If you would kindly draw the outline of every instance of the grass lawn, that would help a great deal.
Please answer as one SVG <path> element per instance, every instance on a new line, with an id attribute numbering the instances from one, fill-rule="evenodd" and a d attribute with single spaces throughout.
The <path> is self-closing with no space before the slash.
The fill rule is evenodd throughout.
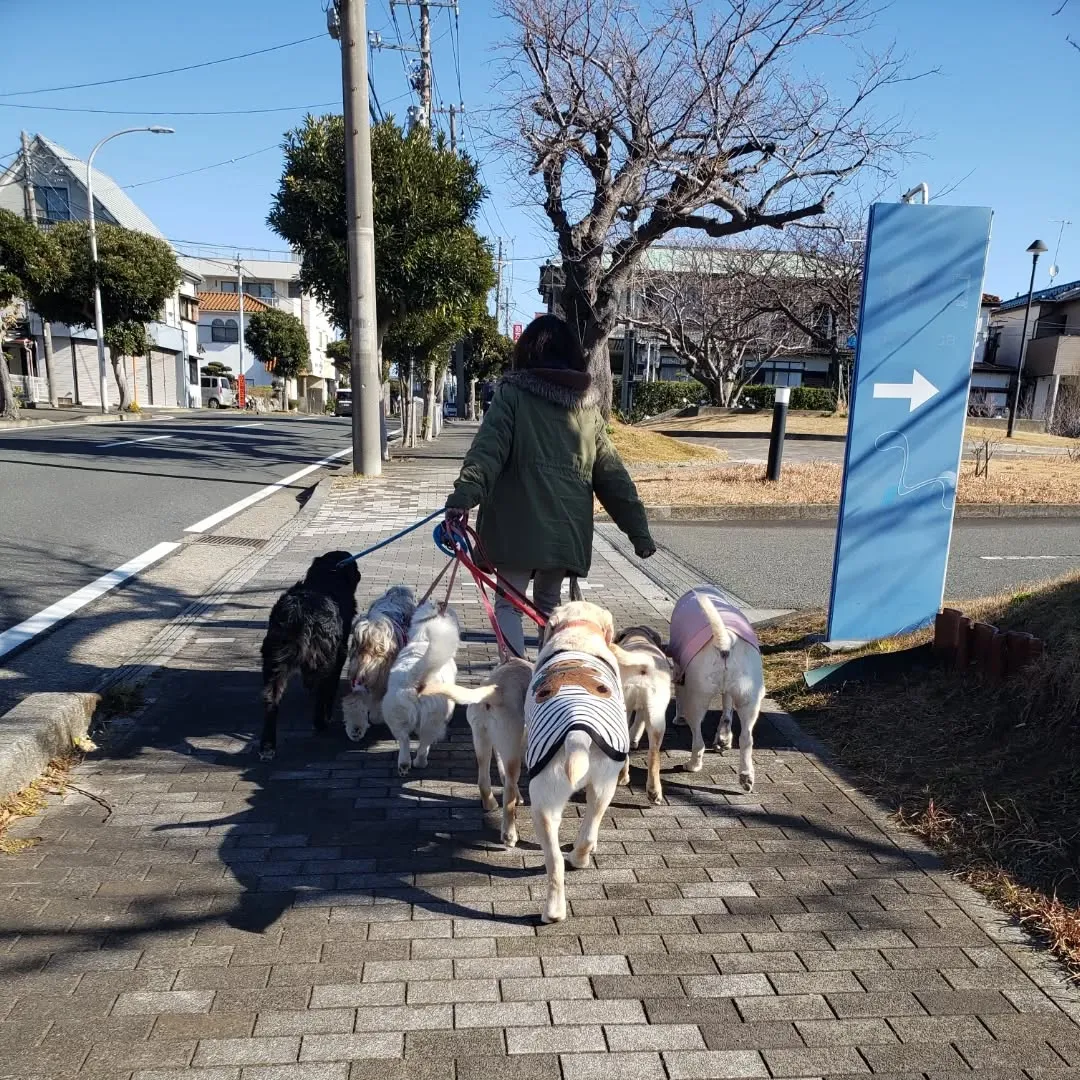
<path id="1" fill-rule="evenodd" d="M 832 688 L 809 690 L 802 679 L 803 671 L 838 659 L 805 639 L 824 630 L 823 613 L 801 613 L 761 629 L 769 692 L 809 730 L 824 741 L 864 788 L 894 810 L 900 822 L 945 856 L 951 868 L 1033 929 L 1080 975 L 1080 574 L 1073 574 L 1025 592 L 964 603 L 965 612 L 1002 628 L 1031 632 L 1045 641 L 1047 653 L 1026 673 L 996 686 L 977 676 L 933 669 L 882 682 L 848 682 Z M 929 631 L 907 638 L 874 643 L 862 651 L 891 651 L 929 640 Z"/>
<path id="2" fill-rule="evenodd" d="M 705 415 L 656 421 L 655 426 L 664 430 L 695 432 L 715 431 L 720 436 L 726 431 L 750 432 L 768 435 L 771 429 L 771 410 L 763 410 L 754 414 L 738 413 Z M 848 424 L 848 414 L 830 413 L 800 410 L 788 412 L 787 431 L 793 434 L 846 435 Z M 1076 445 L 1077 440 L 1043 433 L 1018 431 L 1009 442 L 1019 445 L 1058 448 L 1064 453 L 1070 447 Z M 1002 429 L 980 426 L 976 418 L 970 418 L 965 431 L 965 440 L 988 438 L 1005 443 L 1005 434 Z M 642 424 L 641 428 L 647 430 L 650 424 Z"/>
<path id="3" fill-rule="evenodd" d="M 675 464 L 721 462 L 727 457 L 726 452 L 661 435 L 644 428 L 613 422 L 609 428 L 612 442 L 626 465 Z"/>
<path id="4" fill-rule="evenodd" d="M 662 468 L 637 470 L 634 479 L 646 506 L 680 506 L 838 504 L 843 467 L 837 464 L 821 462 L 785 464 L 778 483 L 765 482 L 763 465 L 735 464 L 693 470 L 693 474 Z M 974 462 L 968 457 L 963 461 L 958 486 L 958 504 L 1080 504 L 1080 462 L 1063 455 L 992 458 L 988 478 L 974 476 Z"/>

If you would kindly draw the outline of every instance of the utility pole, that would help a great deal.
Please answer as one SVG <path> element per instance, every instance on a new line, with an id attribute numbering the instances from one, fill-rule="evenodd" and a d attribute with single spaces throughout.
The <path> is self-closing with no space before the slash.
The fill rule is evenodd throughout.
<path id="1" fill-rule="evenodd" d="M 501 236 L 498 240 L 497 268 L 496 301 L 496 308 L 495 312 L 496 328 L 498 329 L 500 325 L 501 314 L 502 294 L 503 266 L 503 242 Z"/>
<path id="2" fill-rule="evenodd" d="M 21 131 L 21 142 L 22 185 L 24 196 L 24 213 L 27 221 L 37 227 L 37 212 L 35 192 L 33 183 L 29 147 L 29 138 L 26 131 Z M 53 344 L 51 332 L 51 325 L 46 319 L 41 318 L 46 377 L 50 406 L 56 409 L 58 402 L 54 366 Z"/>
<path id="3" fill-rule="evenodd" d="M 366 0 L 336 0 L 328 13 L 329 32 L 341 42 L 347 190 L 347 208 L 350 302 L 351 385 L 353 393 L 352 430 L 354 473 L 370 476 L 381 476 L 381 400 L 376 331 L 375 263 L 367 55 Z"/>
<path id="4" fill-rule="evenodd" d="M 420 2 L 419 7 L 420 35 L 420 85 L 419 89 L 425 124 L 430 130 L 432 111 L 432 69 L 431 46 L 430 9 L 427 3 Z"/>
<path id="5" fill-rule="evenodd" d="M 239 345 L 239 375 L 245 375 L 244 342 L 245 329 L 244 320 L 244 292 L 243 269 L 239 251 L 236 257 L 235 267 L 237 274 L 239 329 L 238 341 Z M 283 412 L 286 406 L 287 392 L 283 387 Z"/>

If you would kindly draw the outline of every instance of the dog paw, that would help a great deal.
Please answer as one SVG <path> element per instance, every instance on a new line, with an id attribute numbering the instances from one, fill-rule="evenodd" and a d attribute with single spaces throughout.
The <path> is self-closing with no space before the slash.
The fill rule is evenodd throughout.
<path id="1" fill-rule="evenodd" d="M 501 840 L 504 846 L 509 849 L 513 849 L 517 846 L 519 838 L 516 829 L 512 829 L 502 833 Z"/>
<path id="2" fill-rule="evenodd" d="M 663 797 L 662 788 L 658 787 L 655 789 L 647 789 L 647 797 L 650 802 L 655 805 L 658 805 L 662 803 Z"/>
<path id="3" fill-rule="evenodd" d="M 481 800 L 482 808 L 488 812 L 496 810 L 499 804 L 497 800 L 492 793 L 489 792 L 481 795 Z"/>
<path id="4" fill-rule="evenodd" d="M 411 764 L 409 761 L 404 763 L 399 763 L 397 767 L 397 772 L 400 778 L 408 776 L 411 770 Z"/>
<path id="5" fill-rule="evenodd" d="M 701 771 L 703 766 L 703 752 L 692 753 L 690 758 L 684 763 L 683 767 L 684 771 L 696 773 Z"/>
<path id="6" fill-rule="evenodd" d="M 579 870 L 587 869 L 590 865 L 591 861 L 591 850 L 582 852 L 575 848 L 566 854 L 565 861 L 572 869 Z"/>
<path id="7" fill-rule="evenodd" d="M 541 910 L 541 921 L 545 924 L 550 924 L 560 922 L 566 920 L 566 912 L 565 901 L 561 904 L 548 904 Z"/>
<path id="8" fill-rule="evenodd" d="M 276 753 L 276 748 L 271 746 L 262 746 L 259 751 L 259 759 L 266 762 L 272 761 L 275 757 Z"/>
<path id="9" fill-rule="evenodd" d="M 627 770 L 621 773 L 618 780 L 618 786 L 629 786 L 630 782 L 630 776 L 628 768 Z"/>
<path id="10" fill-rule="evenodd" d="M 739 778 L 740 784 L 745 793 L 752 793 L 754 786 L 754 777 L 752 774 L 740 773 Z"/>

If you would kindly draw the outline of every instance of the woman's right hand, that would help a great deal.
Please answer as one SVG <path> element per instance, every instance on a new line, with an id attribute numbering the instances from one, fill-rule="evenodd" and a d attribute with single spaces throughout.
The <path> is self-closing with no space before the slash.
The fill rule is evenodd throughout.
<path id="1" fill-rule="evenodd" d="M 445 520 L 448 525 L 459 526 L 467 525 L 468 519 L 469 511 L 464 509 L 447 507 L 445 510 Z"/>

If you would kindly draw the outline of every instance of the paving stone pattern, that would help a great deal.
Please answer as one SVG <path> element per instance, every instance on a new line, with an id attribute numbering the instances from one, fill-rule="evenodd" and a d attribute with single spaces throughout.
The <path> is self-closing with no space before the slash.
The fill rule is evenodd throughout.
<path id="1" fill-rule="evenodd" d="M 519 849 L 499 846 L 497 819 L 479 808 L 470 739 L 460 716 L 424 771 L 400 780 L 384 729 L 363 746 L 310 734 L 305 696 L 295 688 L 285 700 L 280 757 L 266 766 L 251 753 L 249 739 L 258 726 L 258 647 L 269 605 L 316 553 L 333 547 L 356 550 L 441 504 L 466 439 L 452 429 L 426 454 L 391 466 L 383 480 L 333 492 L 294 539 L 241 591 L 210 605 L 203 624 L 149 686 L 150 702 L 131 742 L 80 767 L 69 792 L 15 832 L 41 841 L 20 856 L 0 858 L 0 1078 L 111 1080 L 605 1080 L 855 1076 L 1059 1080 L 1080 1075 L 1080 1028 L 1042 991 L 930 861 L 867 814 L 815 755 L 790 747 L 765 720 L 755 794 L 740 794 L 732 756 L 708 755 L 701 774 L 679 772 L 688 748 L 684 729 L 669 731 L 663 806 L 647 804 L 643 753 L 604 822 L 594 867 L 568 875 L 569 920 L 547 928 L 537 924 L 543 865 L 525 811 Z M 671 600 L 602 539 L 589 587 L 624 622 L 664 623 Z M 363 561 L 362 602 L 396 581 L 425 587 L 442 563 L 425 529 Z M 477 679 L 493 664 L 491 637 L 471 587 L 459 581 L 454 596 L 470 636 L 462 651 L 463 680 Z M 570 840 L 580 805 L 569 807 L 563 840 Z"/>

